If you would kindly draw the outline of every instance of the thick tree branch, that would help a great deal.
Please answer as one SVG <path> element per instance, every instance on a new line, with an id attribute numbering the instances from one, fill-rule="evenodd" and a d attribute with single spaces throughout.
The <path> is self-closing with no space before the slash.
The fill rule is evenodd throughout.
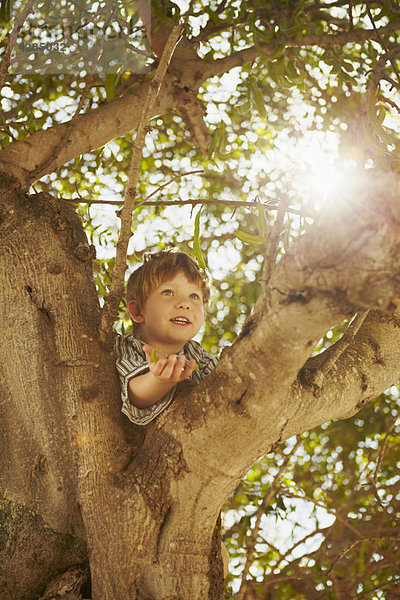
<path id="1" fill-rule="evenodd" d="M 397 31 L 400 26 L 399 20 L 377 30 L 373 29 L 365 29 L 353 30 L 346 32 L 340 32 L 333 34 L 309 35 L 305 35 L 299 39 L 281 37 L 279 43 L 287 47 L 293 47 L 297 48 L 317 46 L 321 48 L 330 48 L 336 46 L 341 46 L 351 43 L 361 43 L 371 39 L 376 41 L 378 33 L 384 35 Z M 266 56 L 273 55 L 276 49 L 276 42 L 269 42 L 264 44 L 260 44 L 258 48 L 254 46 L 239 51 L 223 58 L 214 60 L 213 62 L 206 65 L 207 78 L 224 73 L 235 67 L 241 66 L 256 59 L 260 54 L 260 49 L 264 52 Z"/>
<path id="2" fill-rule="evenodd" d="M 204 121 L 204 115 L 206 114 L 206 110 L 204 104 L 197 96 L 196 91 L 183 89 L 181 92 L 181 97 L 179 105 L 179 110 L 185 123 L 187 129 L 190 133 L 197 146 L 203 154 L 207 154 L 210 148 L 212 136 L 207 127 Z"/>
<path id="3" fill-rule="evenodd" d="M 123 97 L 102 105 L 97 109 L 78 116 L 70 130 L 66 143 L 61 149 L 50 169 L 56 169 L 73 158 L 102 146 L 116 137 L 124 135 L 137 127 L 140 112 L 137 108 L 143 105 L 148 90 L 149 84 L 145 83 L 140 86 L 138 90 Z M 40 130 L 23 140 L 16 142 L 7 148 L 0 151 L 0 170 L 13 174 L 25 188 L 35 181 L 33 173 L 48 153 L 49 149 L 57 150 L 70 126 L 70 122 L 57 125 L 46 130 Z M 45 168 L 35 177 L 39 178 L 47 173 Z"/>
<path id="4" fill-rule="evenodd" d="M 378 310 L 369 312 L 353 341 L 325 374 L 316 394 L 313 385 L 314 374 L 319 369 L 321 361 L 320 355 L 309 359 L 300 373 L 299 378 L 292 390 L 292 397 L 302 397 L 303 407 L 310 406 L 317 407 L 315 414 L 315 425 L 323 422 L 318 414 L 320 410 L 325 411 L 334 406 L 334 418 L 348 418 L 357 412 L 369 401 L 374 399 L 396 381 L 400 375 L 399 365 L 400 361 L 400 313 L 383 312 Z M 311 386 L 307 380 L 307 371 L 311 371 Z"/>
<path id="5" fill-rule="evenodd" d="M 136 90 L 75 118 L 72 127 L 70 121 L 47 129 L 38 131 L 27 138 L 14 143 L 10 146 L 0 151 L 0 169 L 11 174 L 18 179 L 25 188 L 47 173 L 57 169 L 62 165 L 75 157 L 103 146 L 112 139 L 125 135 L 138 127 L 141 111 L 148 93 L 150 83 L 146 81 L 139 86 Z M 150 111 L 150 119 L 161 114 L 166 114 L 176 107 L 180 92 L 175 88 L 177 75 L 167 74 L 163 84 L 163 90 Z M 61 147 L 50 167 L 45 167 L 41 170 L 37 171 L 38 166 L 49 153 L 49 148 L 55 151 Z"/>

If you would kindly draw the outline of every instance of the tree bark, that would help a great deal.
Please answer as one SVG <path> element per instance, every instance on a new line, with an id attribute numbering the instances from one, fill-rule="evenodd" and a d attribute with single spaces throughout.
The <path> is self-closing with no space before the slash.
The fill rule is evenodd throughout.
<path id="1" fill-rule="evenodd" d="M 2 343 L 0 352 L 2 369 L 1 404 L 2 415 L 1 490 L 6 502 L 11 504 L 12 510 L 22 510 L 22 530 L 26 532 L 30 525 L 29 519 L 44 521 L 36 524 L 62 539 L 55 541 L 59 557 L 64 543 L 64 564 L 80 562 L 85 556 L 87 543 L 95 561 L 102 544 L 101 537 L 111 525 L 109 513 L 104 508 L 106 501 L 106 483 L 130 457 L 122 431 L 117 406 L 118 388 L 114 370 L 112 351 L 99 347 L 97 329 L 100 313 L 91 271 L 92 250 L 88 245 L 79 220 L 72 209 L 44 194 L 34 197 L 24 196 L 3 179 L 2 183 L 1 256 L 2 289 L 1 310 Z M 42 582 L 43 572 L 39 573 L 37 582 L 32 580 L 40 558 L 32 546 L 29 564 L 30 583 L 19 577 L 28 568 L 22 564 L 18 546 L 4 548 L 5 581 L 8 586 L 13 577 L 21 584 L 10 591 L 10 598 L 35 597 L 36 589 Z M 92 550 L 95 543 L 90 520 L 98 522 L 98 550 Z M 72 540 L 78 551 L 72 552 L 65 541 L 65 537 Z M 60 569 L 56 556 L 52 563 L 54 569 Z M 43 564 L 42 571 L 48 569 L 48 564 Z M 30 550 L 23 548 L 23 557 Z"/>

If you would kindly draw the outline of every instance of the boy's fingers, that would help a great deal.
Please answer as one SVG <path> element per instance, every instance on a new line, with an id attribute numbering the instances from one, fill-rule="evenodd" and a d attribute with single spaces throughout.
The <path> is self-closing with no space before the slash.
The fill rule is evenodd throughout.
<path id="1" fill-rule="evenodd" d="M 182 371 L 181 376 L 181 378 L 182 380 L 190 376 L 196 367 L 197 363 L 196 363 L 195 359 L 191 359 L 186 366 L 186 368 Z"/>
<path id="2" fill-rule="evenodd" d="M 167 357 L 169 358 L 159 358 L 155 363 L 152 358 L 152 353 L 154 352 L 154 348 L 149 345 L 145 345 L 143 348 L 146 354 L 151 371 L 154 375 L 163 379 L 172 379 L 176 381 L 179 381 L 184 379 L 190 375 L 196 365 L 196 361 L 192 359 L 186 364 L 187 358 L 183 355 L 176 355 L 172 354 Z"/>
<path id="3" fill-rule="evenodd" d="M 154 347 L 148 344 L 143 345 L 143 349 L 149 362 L 150 362 L 149 359 L 152 359 L 152 353 L 154 349 Z"/>
<path id="4" fill-rule="evenodd" d="M 175 380 L 179 380 L 186 361 L 185 357 L 182 355 L 178 356 L 174 356 L 174 363 L 173 361 L 171 375 Z"/>
<path id="5" fill-rule="evenodd" d="M 170 355 L 168 358 L 164 369 L 162 375 L 172 380 L 179 381 L 181 376 L 182 371 L 184 367 L 185 362 L 185 358 L 183 355 L 179 356 L 175 355 Z"/>
<path id="6" fill-rule="evenodd" d="M 157 363 L 149 361 L 149 370 L 154 376 L 158 378 L 163 376 L 162 375 L 163 369 L 166 363 L 166 359 L 160 359 L 160 360 L 156 362 Z"/>
<path id="7" fill-rule="evenodd" d="M 163 367 L 160 372 L 160 376 L 161 375 L 163 379 L 170 379 L 173 375 L 177 360 L 177 356 L 172 354 L 173 355 L 169 355 L 167 359 L 160 359 L 156 364 L 158 365 L 161 361 L 163 366 Z"/>
<path id="8" fill-rule="evenodd" d="M 180 376 L 183 371 L 184 371 L 186 362 L 186 358 L 184 355 L 180 355 L 177 362 L 178 375 Z"/>

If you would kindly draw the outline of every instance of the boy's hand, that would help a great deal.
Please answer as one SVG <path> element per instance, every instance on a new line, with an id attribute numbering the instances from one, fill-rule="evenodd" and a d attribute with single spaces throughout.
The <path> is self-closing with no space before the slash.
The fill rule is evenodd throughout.
<path id="1" fill-rule="evenodd" d="M 160 381 L 168 381 L 177 383 L 189 377 L 198 366 L 194 359 L 188 361 L 184 355 L 179 355 L 179 356 L 172 354 L 167 357 L 158 357 L 156 348 L 147 344 L 142 347 L 145 353 L 148 361 L 150 371 L 155 378 Z"/>

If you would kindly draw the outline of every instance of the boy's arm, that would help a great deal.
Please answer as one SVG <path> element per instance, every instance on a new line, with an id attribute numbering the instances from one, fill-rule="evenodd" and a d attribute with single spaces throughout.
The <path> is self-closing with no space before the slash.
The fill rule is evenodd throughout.
<path id="1" fill-rule="evenodd" d="M 161 382 L 154 378 L 150 371 L 146 373 L 135 377 L 131 379 L 128 384 L 128 400 L 134 405 L 139 408 L 146 408 L 151 406 L 157 402 L 175 386 L 175 382 L 171 383 L 169 381 Z"/>
<path id="2" fill-rule="evenodd" d="M 130 379 L 128 386 L 128 400 L 135 406 L 139 408 L 146 408 L 152 406 L 164 396 L 178 383 L 191 375 L 196 365 L 196 361 L 191 359 L 185 369 L 186 357 L 183 355 L 171 355 L 167 358 L 160 358 L 155 362 L 152 358 L 153 347 L 149 345 L 144 345 L 143 350 L 145 351 L 149 366 L 149 372 Z"/>

